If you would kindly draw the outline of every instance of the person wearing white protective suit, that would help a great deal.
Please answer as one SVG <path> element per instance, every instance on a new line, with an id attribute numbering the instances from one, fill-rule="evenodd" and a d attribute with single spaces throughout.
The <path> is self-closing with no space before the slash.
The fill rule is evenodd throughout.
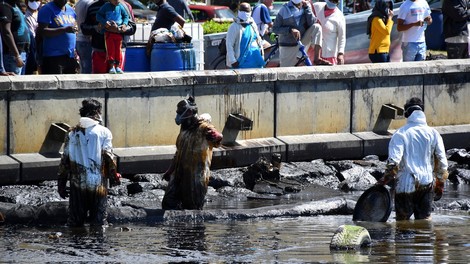
<path id="1" fill-rule="evenodd" d="M 79 124 L 71 129 L 65 139 L 64 149 L 59 167 L 58 178 L 58 193 L 62 198 L 66 198 L 69 194 L 66 189 L 66 183 L 70 180 L 69 214 L 68 225 L 72 227 L 78 227 L 83 226 L 85 221 L 88 217 L 92 226 L 107 226 L 107 203 L 108 183 L 112 186 L 120 184 L 120 175 L 116 169 L 116 163 L 112 148 L 112 134 L 110 130 L 102 125 L 101 112 L 102 107 L 99 101 L 92 99 L 87 99 L 82 101 Z"/>
<path id="2" fill-rule="evenodd" d="M 444 183 L 448 176 L 447 168 L 448 166 L 445 150 L 442 138 L 438 132 L 433 128 L 428 126 L 424 112 L 424 106 L 420 98 L 413 97 L 407 101 L 404 107 L 405 111 L 404 115 L 407 119 L 407 124 L 396 131 L 392 137 L 389 146 L 389 153 L 386 172 L 377 184 L 384 185 L 393 180 L 396 180 L 395 193 L 395 201 L 396 221 L 407 220 L 413 215 L 415 220 L 422 219 L 431 220 L 432 200 L 439 200 L 442 196 L 444 188 Z"/>

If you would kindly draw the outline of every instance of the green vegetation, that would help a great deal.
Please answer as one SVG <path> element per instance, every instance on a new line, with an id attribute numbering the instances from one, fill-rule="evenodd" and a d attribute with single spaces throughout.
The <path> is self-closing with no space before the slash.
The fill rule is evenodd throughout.
<path id="1" fill-rule="evenodd" d="M 202 24 L 204 34 L 211 34 L 218 33 L 227 32 L 228 28 L 232 22 L 216 22 L 213 20 L 209 20 L 211 21 L 207 21 Z"/>

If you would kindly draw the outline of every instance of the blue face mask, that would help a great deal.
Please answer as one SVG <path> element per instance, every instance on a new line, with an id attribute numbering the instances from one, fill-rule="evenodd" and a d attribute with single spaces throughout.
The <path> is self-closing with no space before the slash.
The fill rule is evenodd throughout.
<path id="1" fill-rule="evenodd" d="M 330 9 L 334 9 L 337 5 L 337 4 L 330 2 L 332 1 L 326 0 L 325 0 L 326 4 L 326 6 Z"/>
<path id="2" fill-rule="evenodd" d="M 189 116 L 187 117 L 183 117 L 184 115 L 188 110 L 187 108 L 183 113 L 179 114 L 177 114 L 175 118 L 175 122 L 177 125 L 181 125 L 182 121 L 185 119 L 189 118 Z"/>

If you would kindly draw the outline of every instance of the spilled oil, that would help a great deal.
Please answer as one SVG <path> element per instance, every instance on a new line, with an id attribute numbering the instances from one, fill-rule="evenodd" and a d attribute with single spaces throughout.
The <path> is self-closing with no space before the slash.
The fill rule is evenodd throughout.
<path id="1" fill-rule="evenodd" d="M 179 222 L 162 222 L 146 225 L 142 224 L 116 225 L 104 229 L 53 227 L 0 226 L 0 262 L 18 263 L 71 262 L 149 263 L 281 263 L 356 263 L 360 262 L 373 263 L 467 263 L 470 256 L 470 216 L 468 211 L 439 210 L 434 212 L 432 222 L 422 221 L 409 221 L 395 222 L 393 211 L 387 223 L 353 222 L 351 215 L 270 218 L 239 220 Z M 358 251 L 330 251 L 329 244 L 337 227 L 344 224 L 360 225 L 368 229 L 372 239 L 372 246 Z M 442 199 L 469 199 L 468 185 L 463 188 L 449 188 Z M 259 206 L 261 204 L 246 204 L 261 201 L 246 201 L 240 204 L 233 202 L 227 204 L 208 205 L 219 209 L 227 207 L 242 208 Z M 276 203 L 280 201 L 269 201 L 265 202 Z"/>

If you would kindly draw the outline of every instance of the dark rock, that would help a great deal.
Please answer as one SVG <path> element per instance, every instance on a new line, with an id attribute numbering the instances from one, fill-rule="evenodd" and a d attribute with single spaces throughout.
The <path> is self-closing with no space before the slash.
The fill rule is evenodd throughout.
<path id="1" fill-rule="evenodd" d="M 455 169 L 449 173 L 449 181 L 451 181 L 453 183 L 461 183 L 462 181 L 468 184 L 469 182 L 470 184 L 470 170 L 464 169 Z"/>
<path id="2" fill-rule="evenodd" d="M 60 202 L 50 202 L 40 206 L 36 210 L 36 223 L 44 225 L 57 224 L 66 224 L 68 216 L 68 201 L 62 201 Z"/>
<path id="3" fill-rule="evenodd" d="M 279 181 L 280 177 L 279 169 L 273 166 L 271 162 L 264 157 L 261 157 L 254 163 L 247 167 L 247 171 L 243 173 L 243 180 L 247 189 L 253 190 L 256 184 L 264 180 L 268 181 L 273 182 Z"/>
<path id="4" fill-rule="evenodd" d="M 229 197 L 236 198 L 240 197 L 245 198 L 249 196 L 253 196 L 257 194 L 254 192 L 245 188 L 235 187 L 227 186 L 225 186 L 218 189 L 217 188 L 217 193 L 222 196 L 225 197 Z"/>
<path id="5" fill-rule="evenodd" d="M 306 184 L 316 184 L 324 186 L 333 189 L 337 189 L 340 182 L 337 176 L 337 171 L 331 166 L 327 165 L 320 159 L 309 162 L 299 162 L 283 164 L 281 171 L 281 175 L 287 179 L 295 179 L 299 182 Z"/>
<path id="6" fill-rule="evenodd" d="M 139 193 L 143 191 L 143 187 L 141 186 L 139 182 L 135 182 L 130 184 L 129 184 L 126 186 L 128 194 L 131 195 L 133 195 Z"/>
<path id="7" fill-rule="evenodd" d="M 365 169 L 359 166 L 355 165 L 355 166 L 348 170 L 341 172 L 341 174 L 345 180 L 340 183 L 339 188 L 344 191 L 366 190 L 374 184 L 376 183 L 376 179 Z"/>
<path id="8" fill-rule="evenodd" d="M 464 149 L 450 149 L 452 150 L 448 150 L 446 153 L 448 156 L 448 160 L 454 161 L 458 163 L 459 164 L 470 164 L 470 154 Z"/>
<path id="9" fill-rule="evenodd" d="M 340 160 L 338 161 L 326 161 L 325 164 L 328 165 L 332 166 L 338 171 L 343 171 L 351 169 L 354 165 L 354 162 L 351 160 Z"/>
<path id="10" fill-rule="evenodd" d="M 228 169 L 222 169 L 214 171 L 211 172 L 211 176 L 209 182 L 209 186 L 214 187 L 212 188 L 218 189 L 225 186 L 240 187 L 241 187 L 245 188 L 245 184 L 243 181 L 243 174 L 248 170 L 245 168 L 230 168 Z"/>

